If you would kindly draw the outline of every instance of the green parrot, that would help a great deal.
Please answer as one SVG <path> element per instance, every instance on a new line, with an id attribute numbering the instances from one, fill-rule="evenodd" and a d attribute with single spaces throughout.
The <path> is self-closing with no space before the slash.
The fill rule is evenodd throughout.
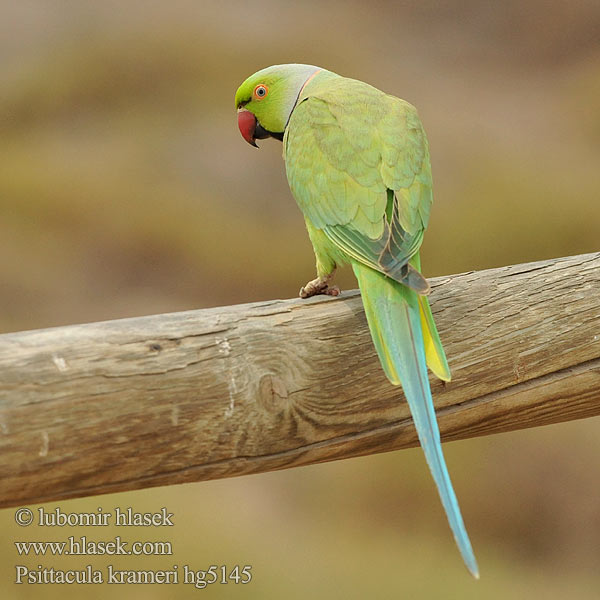
<path id="1" fill-rule="evenodd" d="M 432 179 L 427 139 L 416 110 L 412 105 L 360 81 L 343 77 L 319 67 L 299 64 L 269 66 L 251 76 L 238 88 L 235 98 L 239 129 L 245 140 L 256 147 L 256 139 L 272 137 L 282 141 L 287 178 L 293 195 L 303 214 L 316 259 L 317 277 L 301 288 L 300 295 L 304 298 L 317 294 L 339 295 L 339 288 L 330 285 L 337 265 L 350 263 L 357 278 L 371 335 L 384 372 L 392 384 L 401 385 L 410 408 L 421 445 L 436 484 L 458 547 L 469 571 L 478 579 L 478 568 L 445 463 L 427 372 L 427 365 L 438 378 L 449 382 L 451 375 L 427 299 L 430 287 L 420 272 L 419 250 L 428 221 L 432 199 Z"/>

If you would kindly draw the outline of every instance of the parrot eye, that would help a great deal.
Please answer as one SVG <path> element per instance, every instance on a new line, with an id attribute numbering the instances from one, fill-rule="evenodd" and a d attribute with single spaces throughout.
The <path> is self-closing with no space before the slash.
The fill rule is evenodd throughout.
<path id="1" fill-rule="evenodd" d="M 265 97 L 266 96 L 268 92 L 268 88 L 264 85 L 260 84 L 255 87 L 254 91 L 254 95 L 256 99 L 261 99 Z"/>

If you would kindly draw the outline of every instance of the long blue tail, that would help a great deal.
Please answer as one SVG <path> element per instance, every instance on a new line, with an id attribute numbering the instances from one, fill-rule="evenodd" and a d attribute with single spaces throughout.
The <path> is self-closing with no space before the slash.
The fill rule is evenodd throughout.
<path id="1" fill-rule="evenodd" d="M 374 344 L 385 372 L 392 383 L 401 384 L 411 412 L 419 439 L 436 485 L 451 528 L 465 564 L 474 577 L 479 578 L 478 566 L 464 524 L 442 452 L 439 432 L 428 377 L 422 328 L 417 294 L 405 286 L 367 267 L 354 262 L 353 266 L 361 290 L 364 307 Z"/>

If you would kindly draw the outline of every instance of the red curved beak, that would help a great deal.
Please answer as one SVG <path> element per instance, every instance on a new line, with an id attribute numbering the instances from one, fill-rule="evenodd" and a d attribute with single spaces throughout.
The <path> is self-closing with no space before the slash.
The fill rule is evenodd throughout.
<path id="1" fill-rule="evenodd" d="M 238 110 L 238 126 L 242 136 L 248 143 L 255 147 L 258 147 L 255 141 L 255 134 L 257 122 L 255 115 L 249 111 L 243 108 Z"/>

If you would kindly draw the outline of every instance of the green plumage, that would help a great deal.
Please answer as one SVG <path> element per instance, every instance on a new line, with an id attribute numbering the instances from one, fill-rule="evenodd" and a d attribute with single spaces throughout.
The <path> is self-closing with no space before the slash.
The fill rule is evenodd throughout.
<path id="1" fill-rule="evenodd" d="M 314 226 L 323 230 L 334 241 L 344 235 L 354 240 L 363 238 L 364 242 L 354 249 L 350 243 L 342 248 L 354 258 L 376 269 L 390 231 L 404 238 L 404 248 L 413 246 L 413 255 L 417 250 L 428 220 L 431 199 L 431 176 L 426 138 L 415 110 L 410 104 L 381 92 L 367 84 L 321 71 L 306 85 L 290 118 L 284 139 L 284 155 L 288 180 L 294 196 L 305 216 Z M 388 200 L 388 189 L 401 196 L 394 219 L 389 223 L 385 217 Z"/>
<path id="2" fill-rule="evenodd" d="M 372 338 L 384 371 L 391 383 L 402 386 L 424 451 L 458 545 L 469 570 L 477 577 L 477 567 L 443 458 L 426 365 L 441 379 L 450 381 L 450 372 L 426 295 L 430 288 L 420 273 L 419 249 L 428 223 L 432 199 L 432 180 L 427 139 L 415 108 L 407 102 L 386 94 L 362 82 L 341 77 L 329 71 L 303 65 L 280 65 L 260 71 L 245 81 L 236 94 L 236 108 L 254 113 L 263 129 L 276 120 L 287 123 L 284 128 L 270 131 L 283 134 L 283 150 L 289 186 L 303 214 L 316 257 L 317 273 L 325 290 L 336 266 L 350 262 L 357 277 Z M 276 100 L 270 108 L 268 96 L 258 99 L 252 90 L 267 80 Z M 293 105 L 287 113 L 281 106 Z M 239 125 L 245 138 L 249 132 Z"/>

